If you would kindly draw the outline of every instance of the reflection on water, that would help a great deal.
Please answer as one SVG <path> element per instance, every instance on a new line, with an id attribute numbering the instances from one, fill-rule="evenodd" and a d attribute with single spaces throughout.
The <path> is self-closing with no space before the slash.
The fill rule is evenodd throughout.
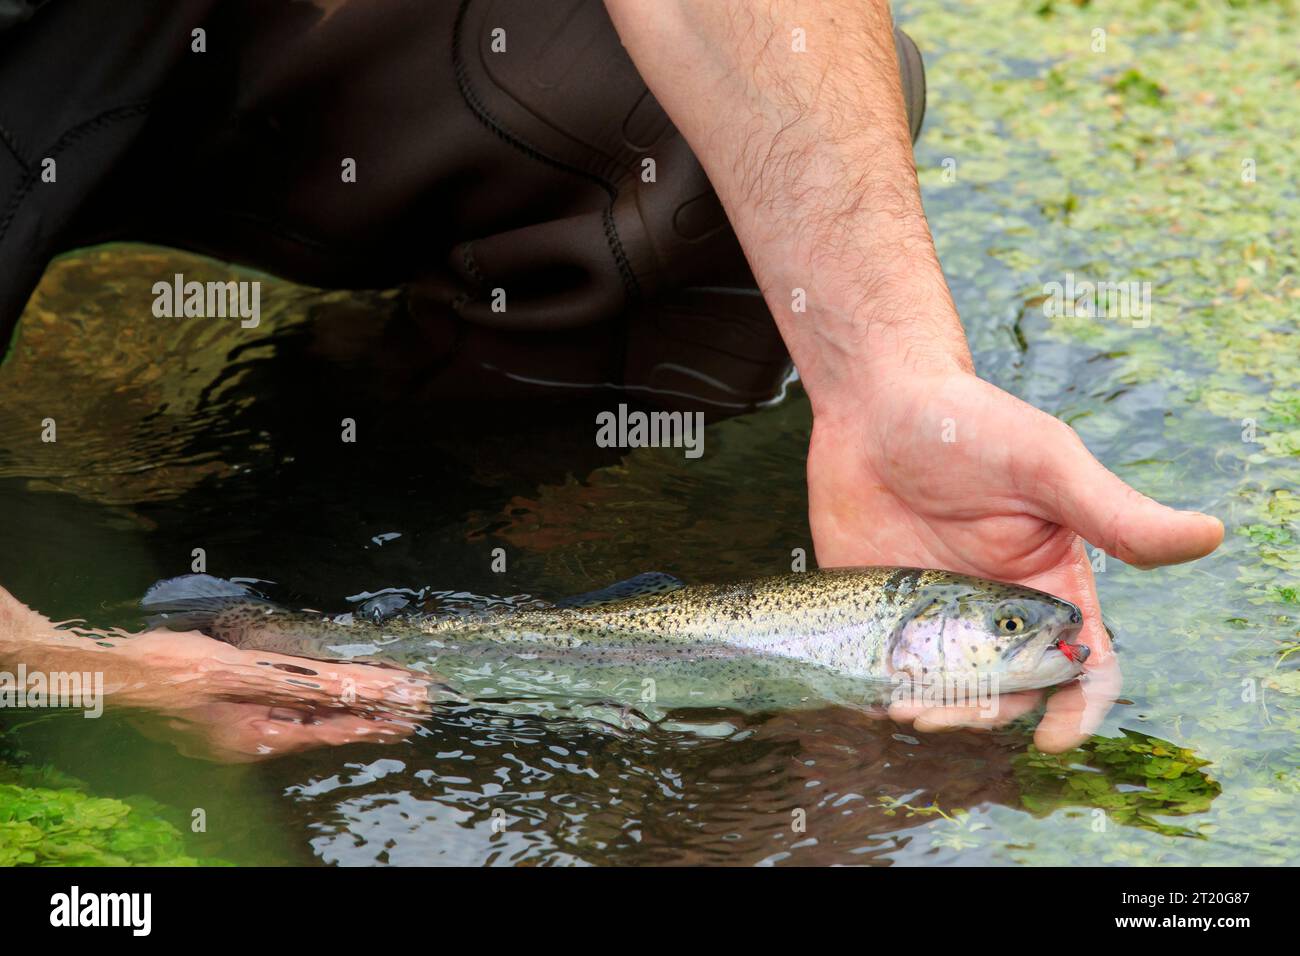
<path id="1" fill-rule="evenodd" d="M 289 787 L 297 812 L 310 819 L 313 846 L 323 859 L 343 863 L 487 863 L 754 864 L 786 861 L 882 863 L 890 853 L 916 842 L 928 853 L 943 854 L 926 835 L 888 813 L 888 805 L 903 799 L 924 805 L 938 798 L 948 812 L 1016 799 L 1010 761 L 1020 742 L 965 736 L 939 738 L 922 743 L 847 710 L 778 715 L 748 723 L 716 713 L 682 715 L 678 721 L 698 726 L 618 735 L 579 725 L 548 723 L 469 711 L 436 717 L 418 747 L 439 758 L 434 766 L 389 755 Z"/>
<path id="2" fill-rule="evenodd" d="M 986 735 L 921 736 L 840 708 L 747 718 L 720 711 L 678 713 L 660 725 L 629 729 L 452 707 L 438 710 L 406 742 L 358 744 L 232 768 L 179 756 L 158 717 L 112 713 L 100 722 L 55 714 L 17 729 L 10 713 L 0 718 L 32 764 L 50 762 L 102 796 L 147 795 L 161 804 L 196 856 L 260 863 L 1296 863 L 1300 787 L 1300 617 L 1296 612 L 1300 428 L 1294 348 L 1294 251 L 1271 225 L 1238 229 L 1209 197 L 1180 207 L 1197 225 L 1174 237 L 1166 219 L 1125 218 L 1131 198 L 1106 194 L 1108 176 L 1153 203 L 1176 183 L 1189 190 L 1225 155 L 1235 167 L 1240 129 L 1207 142 L 1208 158 L 1152 136 L 1140 169 L 1094 171 L 1073 153 L 1047 153 L 1060 129 L 1041 97 L 1092 99 L 1080 72 L 1039 76 L 1036 33 L 963 18 L 954 37 L 942 4 L 917 4 L 915 32 L 946 52 L 930 61 L 934 100 L 921 154 L 929 210 L 982 373 L 1076 426 L 1105 463 L 1148 492 L 1223 516 L 1230 534 L 1219 554 L 1193 565 L 1143 574 L 1111 560 L 1098 580 L 1108 616 L 1122 637 L 1126 695 L 1089 745 L 1057 759 L 1031 753 L 1025 725 Z M 810 550 L 802 479 L 809 413 L 803 397 L 709 427 L 701 460 L 667 449 L 620 454 L 594 445 L 595 411 L 611 407 L 608 395 L 558 405 L 538 396 L 512 401 L 506 380 L 479 377 L 472 400 L 445 386 L 455 362 L 414 330 L 399 294 L 321 293 L 262 278 L 263 326 L 153 319 L 151 283 L 178 270 L 199 281 L 230 278 L 230 269 L 179 253 L 125 245 L 85 251 L 55 263 L 32 302 L 0 376 L 0 584 L 50 617 L 110 626 L 132 621 L 135 601 L 155 579 L 188 572 L 200 547 L 210 573 L 280 581 L 290 603 L 325 608 L 388 590 L 574 594 L 650 569 L 704 582 L 788 570 L 793 548 Z M 1177 279 L 1157 297 L 1177 318 L 1140 336 L 1123 323 L 1051 322 L 1028 303 L 1067 269 L 1124 269 L 1149 261 Z M 1274 224 L 1293 224 L 1294 191 L 1281 175 L 1258 184 Z M 1178 53 L 1149 49 L 1143 62 L 1177 90 Z M 944 155 L 962 155 L 960 192 L 930 176 Z M 1001 99 L 973 99 L 988 70 L 1008 72 Z M 1121 107 L 1111 100 L 1087 115 L 1127 131 Z M 1294 111 L 1270 110 L 1279 140 L 1294 141 Z M 1238 32 L 1263 57 L 1271 36 L 1263 27 Z M 1264 437 L 1244 446 L 1241 419 L 1257 419 Z M 193 808 L 207 809 L 207 833 L 188 832 Z M 340 442 L 342 419 L 357 422 L 358 442 Z M 1194 99 L 1168 95 L 1166 109 L 1199 109 Z M 57 443 L 40 441 L 43 420 L 57 422 Z M 506 549 L 507 571 L 492 571 L 493 548 Z"/>

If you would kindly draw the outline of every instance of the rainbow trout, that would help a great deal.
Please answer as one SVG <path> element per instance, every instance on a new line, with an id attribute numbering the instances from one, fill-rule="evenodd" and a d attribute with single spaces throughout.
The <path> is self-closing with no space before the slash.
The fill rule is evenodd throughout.
<path id="1" fill-rule="evenodd" d="M 285 610 L 246 586 L 205 575 L 191 575 L 155 583 L 141 602 L 154 625 L 201 631 L 237 646 L 320 659 L 383 660 L 434 673 L 464 699 L 487 701 L 540 699 L 597 702 L 631 708 L 725 707 L 750 711 L 833 704 L 877 706 L 905 695 L 929 694 L 928 702 L 968 702 L 995 694 L 1061 684 L 1080 675 L 1089 649 L 1075 642 L 1082 623 L 1078 607 L 1041 591 L 941 571 L 888 567 L 863 567 L 791 573 L 730 584 L 686 585 L 666 574 L 647 573 L 598 591 L 549 604 L 459 616 L 417 615 L 380 620 Z"/>

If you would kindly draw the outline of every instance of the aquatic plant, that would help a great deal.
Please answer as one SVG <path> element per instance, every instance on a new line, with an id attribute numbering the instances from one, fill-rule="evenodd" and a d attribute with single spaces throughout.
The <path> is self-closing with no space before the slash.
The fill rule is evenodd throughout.
<path id="1" fill-rule="evenodd" d="M 1190 749 L 1133 731 L 1123 730 L 1120 738 L 1095 737 L 1081 747 L 1063 754 L 1045 754 L 1032 747 L 1013 761 L 1024 807 L 1041 816 L 1069 806 L 1102 809 L 1110 822 L 1151 830 L 1169 836 L 1202 836 L 1194 827 L 1171 824 L 1158 819 L 1162 816 L 1183 816 L 1205 812 L 1222 789 L 1203 769 L 1210 762 L 1196 756 Z"/>
<path id="2" fill-rule="evenodd" d="M 165 807 L 142 796 L 125 799 L 97 797 L 87 793 L 83 783 L 52 768 L 9 763 L 18 753 L 11 736 L 0 731 L 0 866 L 36 865 L 45 866 L 115 866 L 138 865 L 173 866 L 214 865 L 221 861 L 197 859 L 187 853 L 182 833 L 165 818 Z"/>

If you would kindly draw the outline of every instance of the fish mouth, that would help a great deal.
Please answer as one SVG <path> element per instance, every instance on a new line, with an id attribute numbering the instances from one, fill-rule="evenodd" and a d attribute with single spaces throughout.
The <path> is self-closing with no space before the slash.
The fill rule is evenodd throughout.
<path id="1" fill-rule="evenodd" d="M 1078 643 L 1078 638 L 1082 628 L 1082 624 L 1071 624 L 1061 630 L 1056 640 L 1049 644 L 1043 653 L 1046 657 L 1054 652 L 1063 654 L 1067 659 L 1081 667 L 1087 660 L 1091 652 L 1090 648 L 1086 645 Z"/>

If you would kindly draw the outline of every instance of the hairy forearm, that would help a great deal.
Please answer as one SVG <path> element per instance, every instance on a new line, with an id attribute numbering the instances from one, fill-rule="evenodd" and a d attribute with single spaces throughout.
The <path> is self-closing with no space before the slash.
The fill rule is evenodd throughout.
<path id="1" fill-rule="evenodd" d="M 843 406 L 870 388 L 872 378 L 899 368 L 970 368 L 969 351 L 936 256 L 919 195 L 886 0 L 606 0 L 617 30 L 644 79 L 698 155 L 730 217 L 818 413 Z M 796 50 L 796 29 L 803 30 L 803 51 Z"/>

